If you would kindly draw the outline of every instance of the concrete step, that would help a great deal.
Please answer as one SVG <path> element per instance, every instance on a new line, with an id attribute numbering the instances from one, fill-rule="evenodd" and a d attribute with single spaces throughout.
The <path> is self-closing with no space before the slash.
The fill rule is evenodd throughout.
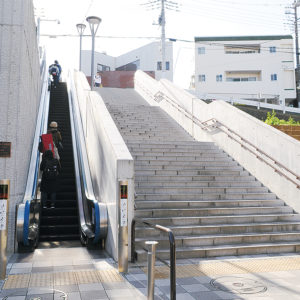
<path id="1" fill-rule="evenodd" d="M 173 195 L 167 194 L 136 194 L 135 199 L 137 200 L 156 201 L 154 200 L 160 201 L 169 200 L 167 201 L 184 200 L 257 200 L 272 199 L 276 199 L 276 195 L 272 193 L 243 193 L 245 194 L 237 193 L 208 193 L 202 194 L 196 193 L 198 194 L 171 194 Z"/>
<path id="2" fill-rule="evenodd" d="M 158 218 L 165 217 L 163 218 L 172 217 L 198 217 L 207 216 L 211 217 L 218 216 L 238 216 L 255 215 L 278 214 L 278 215 L 292 213 L 293 209 L 288 206 L 278 206 L 276 207 L 230 207 L 220 208 L 222 207 L 214 208 L 199 208 L 195 207 L 191 208 L 183 208 L 179 209 L 170 207 L 171 208 L 159 208 L 139 209 L 135 211 L 135 216 L 142 219 L 147 218 Z"/>
<path id="3" fill-rule="evenodd" d="M 180 201 L 181 200 L 173 201 L 175 200 L 169 201 L 135 201 L 135 206 L 137 210 L 142 209 L 151 208 L 155 209 L 164 208 L 174 208 L 178 209 L 187 208 L 202 208 L 206 207 L 206 208 L 210 207 L 212 208 L 216 207 L 220 208 L 231 207 L 265 207 L 284 206 L 284 201 L 279 199 L 272 200 L 225 200 L 205 201 L 206 200 L 199 201 L 191 201 L 193 200 L 188 201 L 184 200 Z"/>
<path id="4" fill-rule="evenodd" d="M 219 159 L 219 160 L 216 159 L 211 161 L 203 160 L 186 161 L 184 160 L 135 160 L 134 162 L 135 166 L 141 168 L 141 166 L 145 166 L 147 168 L 154 166 L 158 166 L 160 170 L 162 168 L 163 168 L 167 166 L 177 166 L 183 169 L 183 168 L 187 169 L 188 168 L 196 169 L 199 167 L 207 166 L 209 167 L 234 166 L 238 166 L 238 163 L 232 160 Z"/>
<path id="5" fill-rule="evenodd" d="M 215 216 L 179 217 L 165 217 L 147 218 L 143 218 L 143 220 L 148 221 L 155 224 L 159 224 L 163 226 L 188 225 L 198 225 L 234 224 L 252 223 L 273 222 L 284 222 L 282 221 L 289 222 L 300 221 L 300 214 L 289 213 L 283 214 L 279 214 L 271 214 L 263 215 L 265 214 L 255 215 L 247 215 Z"/>
<path id="6" fill-rule="evenodd" d="M 222 234 L 214 235 L 188 236 L 175 236 L 176 244 L 176 248 L 189 247 L 217 246 L 225 245 L 248 244 L 253 244 L 279 242 L 292 242 L 296 240 L 300 242 L 300 232 L 273 232 L 269 233 L 254 233 L 234 234 L 226 235 Z M 154 240 L 158 241 L 157 249 L 169 249 L 169 240 L 167 236 L 159 236 Z M 141 247 L 145 245 L 145 242 L 150 239 L 143 237 L 139 238 L 136 238 L 136 243 Z"/>
<path id="7" fill-rule="evenodd" d="M 193 168 L 192 164 L 189 166 L 181 164 L 167 165 L 146 165 L 135 163 L 135 170 L 168 170 L 182 172 L 194 172 L 195 175 L 200 175 L 199 171 L 207 171 L 216 170 L 221 171 L 226 170 L 235 171 L 239 170 L 242 171 L 244 167 L 231 163 L 224 163 L 216 164 L 212 165 L 208 163 L 203 163 L 203 165 L 198 165 Z"/>
<path id="8" fill-rule="evenodd" d="M 205 176 L 237 176 L 239 175 L 244 176 L 249 175 L 249 173 L 240 167 L 229 168 L 220 170 L 220 168 L 209 169 L 207 168 L 199 170 L 187 169 L 179 170 L 175 169 L 161 170 L 140 168 L 140 169 L 135 168 L 135 175 L 136 177 L 141 176 L 152 176 L 156 175 L 161 176 L 198 176 L 196 175 Z"/>
<path id="9" fill-rule="evenodd" d="M 246 187 L 244 188 L 251 187 L 260 187 L 263 185 L 258 181 L 224 181 L 191 181 L 193 180 L 187 181 L 155 181 L 151 180 L 153 181 L 136 181 L 135 183 L 135 187 L 137 188 L 168 187 L 166 188 L 177 187 L 177 188 L 184 187 Z"/>
<path id="10" fill-rule="evenodd" d="M 143 175 L 139 174 L 139 176 L 135 178 L 135 185 L 142 183 L 151 182 L 171 182 L 175 184 L 179 182 L 183 183 L 194 182 L 208 182 L 211 184 L 217 184 L 220 182 L 221 184 L 226 183 L 230 184 L 232 182 L 241 182 L 241 184 L 256 181 L 255 177 L 250 175 L 246 172 L 237 176 L 231 176 L 227 175 L 221 176 L 222 175 L 217 176 L 201 175 L 178 175 L 174 176 L 164 175 Z"/>
<path id="11" fill-rule="evenodd" d="M 136 186 L 136 194 L 162 194 L 177 195 L 181 194 L 185 195 L 190 194 L 233 194 L 254 193 L 268 193 L 268 188 L 263 186 L 257 187 L 219 187 L 203 187 L 195 186 L 197 187 L 190 186 L 192 187 L 186 187 L 180 185 L 176 187 L 175 186 L 167 187 L 142 187 Z"/>
<path id="12" fill-rule="evenodd" d="M 219 224 L 197 225 L 183 225 L 169 226 L 175 236 L 189 236 L 200 235 L 233 234 L 258 233 L 283 232 L 300 231 L 300 221 L 289 222 L 283 221 L 285 222 L 264 222 L 236 224 Z M 136 237 L 139 238 L 146 237 L 151 239 L 155 239 L 161 236 L 165 236 L 160 231 L 151 229 L 150 227 L 136 227 Z"/>
<path id="13" fill-rule="evenodd" d="M 165 152 L 158 149 L 158 151 L 131 151 L 131 153 L 134 159 L 139 160 L 156 160 L 162 158 L 160 159 L 179 160 L 204 160 L 225 159 L 229 159 L 233 160 L 224 152 L 221 152 L 218 150 L 214 152 L 213 151 L 207 152 L 201 152 L 197 151 L 189 152 Z"/>
<path id="14" fill-rule="evenodd" d="M 286 253 L 296 252 L 300 252 L 300 240 L 292 242 L 275 242 L 269 243 L 247 244 L 225 245 L 219 246 L 188 247 L 176 248 L 176 259 L 199 258 L 209 257 L 228 256 L 251 255 L 263 254 Z M 158 249 L 155 255 L 161 259 L 169 259 L 169 249 Z M 137 261 L 145 261 L 147 258 L 147 253 L 143 250 L 137 250 Z"/>
<path id="15" fill-rule="evenodd" d="M 167 155 L 157 155 L 153 153 L 151 157 L 149 154 L 145 155 L 144 154 L 140 155 L 132 154 L 133 157 L 136 162 L 144 161 L 148 162 L 153 161 L 166 161 L 171 162 L 175 161 L 182 162 L 200 162 L 207 161 L 205 162 L 224 161 L 231 162 L 234 160 L 228 156 L 224 154 L 217 154 L 208 156 L 208 155 L 204 157 L 202 154 L 195 155 L 191 154 L 187 155 Z"/>

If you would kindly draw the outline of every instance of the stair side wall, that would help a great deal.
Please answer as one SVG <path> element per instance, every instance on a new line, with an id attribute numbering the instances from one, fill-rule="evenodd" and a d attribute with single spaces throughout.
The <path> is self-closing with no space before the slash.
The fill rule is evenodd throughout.
<path id="1" fill-rule="evenodd" d="M 208 133 L 192 122 L 190 118 L 168 102 L 166 99 L 170 99 L 184 107 L 186 111 L 192 113 L 202 122 L 214 118 L 221 122 L 227 126 L 271 156 L 280 163 L 285 166 L 300 176 L 300 142 L 290 137 L 223 101 L 218 101 L 208 104 L 176 86 L 167 80 L 156 81 L 151 78 L 141 71 L 137 71 L 135 78 L 135 90 L 148 101 L 150 105 L 155 102 L 197 140 L 202 141 L 212 141 L 225 151 L 280 198 L 283 200 L 297 212 L 300 212 L 300 190 L 292 183 L 277 173 L 270 167 L 268 166 L 223 133 L 217 130 L 211 133 Z"/>
<path id="2" fill-rule="evenodd" d="M 10 179 L 10 200 L 8 234 L 8 254 L 10 255 L 14 250 L 15 207 L 23 199 L 27 177 L 39 104 L 40 82 L 39 59 L 34 18 L 34 10 L 32 0 L 1 0 L 0 5 L 0 106 L 0 142 L 11 142 L 11 156 L 7 158 L 0 158 L 0 179 Z"/>

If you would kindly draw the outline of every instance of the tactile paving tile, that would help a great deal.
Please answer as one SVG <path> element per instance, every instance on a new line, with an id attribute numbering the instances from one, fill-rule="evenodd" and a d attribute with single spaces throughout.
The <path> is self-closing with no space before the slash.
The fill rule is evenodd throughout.
<path id="1" fill-rule="evenodd" d="M 58 273 L 54 273 L 54 285 L 72 285 L 77 284 L 77 282 L 76 277 L 74 272 L 62 272 Z"/>
<path id="2" fill-rule="evenodd" d="M 176 270 L 176 277 L 179 278 L 191 277 L 224 275 L 233 274 L 259 273 L 262 272 L 272 272 L 294 270 L 300 270 L 300 257 L 288 257 L 286 258 L 255 259 L 243 260 L 233 260 L 214 262 L 199 262 L 199 264 L 187 265 L 177 265 Z M 169 278 L 169 274 L 170 270 L 167 266 L 156 266 L 155 269 L 155 278 L 160 279 Z M 141 269 L 147 274 L 147 268 L 145 267 Z"/>
<path id="3" fill-rule="evenodd" d="M 53 273 L 32 273 L 30 278 L 29 287 L 44 287 L 53 286 Z"/>
<path id="4" fill-rule="evenodd" d="M 78 284 L 95 283 L 100 282 L 100 278 L 96 275 L 98 275 L 96 270 L 87 270 L 83 271 L 78 271 L 74 272 L 76 277 L 77 281 Z"/>
<path id="5" fill-rule="evenodd" d="M 30 278 L 30 274 L 24 274 L 20 275 L 9 275 L 3 287 L 3 289 L 8 289 L 23 288 L 27 288 L 29 283 Z"/>
<path id="6" fill-rule="evenodd" d="M 117 282 L 124 281 L 124 278 L 114 269 L 110 269 L 106 270 L 99 270 L 97 271 L 101 282 Z"/>

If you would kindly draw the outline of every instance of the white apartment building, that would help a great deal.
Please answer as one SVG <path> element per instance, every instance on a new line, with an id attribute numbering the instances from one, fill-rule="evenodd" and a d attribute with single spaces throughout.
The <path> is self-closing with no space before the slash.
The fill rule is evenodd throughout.
<path id="1" fill-rule="evenodd" d="M 155 77 L 158 81 L 162 76 L 162 69 L 161 46 L 160 42 L 153 42 L 124 54 L 117 57 L 110 56 L 103 53 L 95 52 L 94 60 L 95 62 L 94 70 L 94 74 L 98 71 L 133 71 L 137 70 L 148 71 L 155 71 Z M 166 42 L 166 53 L 165 78 L 171 81 L 173 80 L 173 47 L 172 42 Z M 91 73 L 91 51 L 84 50 L 82 53 L 82 71 L 89 77 Z"/>
<path id="2" fill-rule="evenodd" d="M 296 98 L 296 88 L 293 43 L 293 39 L 291 35 L 279 35 L 277 36 L 239 36 L 217 37 L 195 37 L 195 90 L 198 97 L 210 99 L 245 99 L 250 100 L 265 99 L 269 102 L 284 104 L 288 104 Z"/>

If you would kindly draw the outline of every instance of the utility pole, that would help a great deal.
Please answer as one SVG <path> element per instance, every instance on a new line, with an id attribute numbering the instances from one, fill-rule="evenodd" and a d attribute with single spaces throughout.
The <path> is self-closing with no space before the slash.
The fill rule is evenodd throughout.
<path id="1" fill-rule="evenodd" d="M 166 59 L 165 42 L 165 38 L 166 40 L 165 33 L 165 27 L 166 23 L 165 16 L 165 0 L 161 0 L 161 15 L 159 19 L 162 30 L 161 35 L 161 45 L 162 63 L 162 70 L 161 68 L 162 74 L 161 78 L 165 78 L 166 64 Z"/>
<path id="2" fill-rule="evenodd" d="M 145 5 L 148 8 L 152 10 L 161 8 L 161 12 L 158 20 L 158 24 L 152 24 L 161 26 L 161 69 L 162 75 L 161 73 L 161 78 L 165 78 L 166 76 L 166 35 L 165 30 L 166 22 L 165 13 L 166 9 L 168 10 L 179 11 L 179 6 L 176 2 L 169 0 L 149 0 L 149 2 L 141 5 Z"/>
<path id="3" fill-rule="evenodd" d="M 300 1 L 298 0 L 294 0 L 293 6 L 294 10 L 294 22 L 295 36 L 295 40 L 296 58 L 296 71 L 295 75 L 296 79 L 296 91 L 297 97 L 298 107 L 300 107 L 300 89 L 299 91 L 300 83 L 300 71 L 299 54 L 299 50 L 298 31 L 298 22 L 297 11 L 297 7 L 300 6 Z"/>

